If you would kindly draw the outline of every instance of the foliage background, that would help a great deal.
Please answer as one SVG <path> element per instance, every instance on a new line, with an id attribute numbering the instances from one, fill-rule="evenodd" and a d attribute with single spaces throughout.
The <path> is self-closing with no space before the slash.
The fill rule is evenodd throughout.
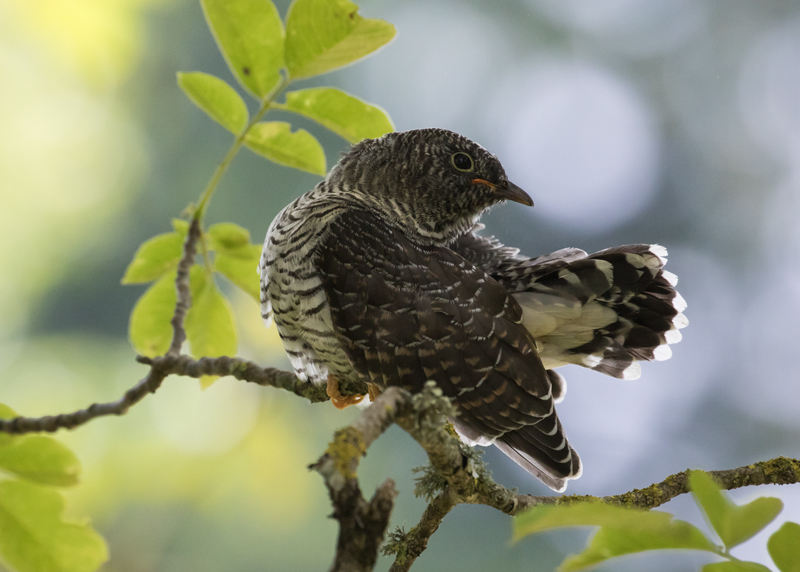
<path id="1" fill-rule="evenodd" d="M 587 469 L 569 492 L 604 495 L 644 486 L 687 467 L 718 469 L 800 452 L 800 390 L 794 355 L 800 303 L 800 125 L 800 9 L 790 0 L 737 1 L 687 0 L 543 0 L 399 2 L 363 1 L 360 13 L 394 22 L 399 32 L 395 42 L 366 62 L 319 79 L 386 108 L 400 130 L 431 126 L 451 128 L 479 141 L 501 158 L 511 179 L 532 194 L 537 207 L 502 206 L 485 218 L 489 231 L 533 256 L 570 245 L 592 250 L 629 242 L 656 242 L 668 246 L 691 322 L 671 361 L 644 367 L 643 379 L 627 383 L 568 367 L 569 396 L 558 410 Z M 0 5 L 0 194 L 0 265 L 0 392 L 3 401 L 25 416 L 61 412 L 117 397 L 142 374 L 126 341 L 127 317 L 142 288 L 118 286 L 125 267 L 139 242 L 169 229 L 169 220 L 197 195 L 230 143 L 230 136 L 187 101 L 175 84 L 175 72 L 199 70 L 231 78 L 195 3 L 187 0 L 11 0 Z M 322 452 L 333 431 L 355 415 L 224 378 L 202 393 L 194 380 L 170 379 L 160 391 L 119 419 L 103 419 L 62 437 L 84 462 L 83 484 L 68 493 L 70 512 L 89 515 L 112 547 L 107 571 L 323 569 L 330 563 L 336 530 L 321 479 L 304 468 Z M 584 533 L 548 533 L 509 547 L 510 519 L 486 507 L 460 506 L 448 517 L 415 568 L 422 570 L 550 570 L 566 552 L 579 550 Z M 234 220 L 260 238 L 279 209 L 319 180 L 242 152 L 225 178 L 210 211 L 210 221 Z M 396 427 L 373 446 L 359 473 L 366 492 L 391 475 L 401 491 L 393 522 L 413 526 L 424 505 L 413 497 L 411 468 L 426 462 L 420 449 Z M 263 331 L 255 303 L 233 291 L 245 357 L 288 369 L 274 331 Z M 784 520 L 800 521 L 800 491 L 774 487 L 733 492 L 741 501 L 764 493 L 782 497 L 788 506 L 777 522 L 733 554 L 769 564 L 764 540 Z M 492 449 L 485 454 L 498 481 L 537 494 L 547 492 Z M 292 116 L 324 143 L 330 165 L 347 144 L 336 136 Z M 686 554 L 646 566 L 654 570 L 682 570 L 700 561 Z M 700 517 L 687 496 L 663 507 L 696 524 Z M 614 570 L 641 570 L 642 560 L 633 557 L 614 564 Z M 289 2 L 278 0 L 282 16 Z"/>

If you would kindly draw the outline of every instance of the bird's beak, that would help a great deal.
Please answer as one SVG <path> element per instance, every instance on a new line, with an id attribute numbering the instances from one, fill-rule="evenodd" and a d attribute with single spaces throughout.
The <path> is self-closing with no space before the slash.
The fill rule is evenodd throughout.
<path id="1" fill-rule="evenodd" d="M 483 179 L 473 179 L 472 183 L 477 183 L 484 184 L 492 188 L 495 194 L 503 199 L 511 200 L 527 206 L 534 206 L 532 198 L 522 189 L 510 181 L 505 181 L 501 184 L 497 185 Z"/>

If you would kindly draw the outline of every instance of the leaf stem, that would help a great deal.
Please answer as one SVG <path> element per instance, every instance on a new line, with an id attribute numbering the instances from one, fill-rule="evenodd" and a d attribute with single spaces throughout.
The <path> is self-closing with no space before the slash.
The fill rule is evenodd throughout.
<path id="1" fill-rule="evenodd" d="M 193 216 L 193 220 L 202 220 L 209 202 L 223 175 L 244 143 L 247 136 L 252 127 L 261 120 L 270 109 L 275 99 L 285 91 L 292 81 L 285 73 L 273 90 L 261 99 L 259 109 L 250 120 L 245 128 L 236 138 L 225 156 L 216 168 L 199 199 Z"/>

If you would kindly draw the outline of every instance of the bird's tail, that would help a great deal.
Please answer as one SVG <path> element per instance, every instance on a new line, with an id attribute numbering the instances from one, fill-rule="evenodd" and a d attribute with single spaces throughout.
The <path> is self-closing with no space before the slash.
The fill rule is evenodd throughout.
<path id="1" fill-rule="evenodd" d="M 681 340 L 680 330 L 689 323 L 682 313 L 687 304 L 675 289 L 678 277 L 664 269 L 667 253 L 666 249 L 657 245 L 629 245 L 609 249 L 590 255 L 574 249 L 570 249 L 535 259 L 501 265 L 495 272 L 495 277 L 509 289 L 523 308 L 525 325 L 536 339 L 540 355 L 547 369 L 570 363 L 581 365 L 618 378 L 637 379 L 641 372 L 639 360 L 666 360 L 673 354 L 669 346 Z"/>

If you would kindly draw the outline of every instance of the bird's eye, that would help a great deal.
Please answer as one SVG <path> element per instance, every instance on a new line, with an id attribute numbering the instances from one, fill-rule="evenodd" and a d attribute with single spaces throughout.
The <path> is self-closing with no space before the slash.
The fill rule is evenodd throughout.
<path id="1" fill-rule="evenodd" d="M 468 154 L 461 152 L 455 153 L 452 157 L 452 162 L 456 169 L 467 172 L 472 171 L 474 167 L 474 163 L 472 159 Z"/>

